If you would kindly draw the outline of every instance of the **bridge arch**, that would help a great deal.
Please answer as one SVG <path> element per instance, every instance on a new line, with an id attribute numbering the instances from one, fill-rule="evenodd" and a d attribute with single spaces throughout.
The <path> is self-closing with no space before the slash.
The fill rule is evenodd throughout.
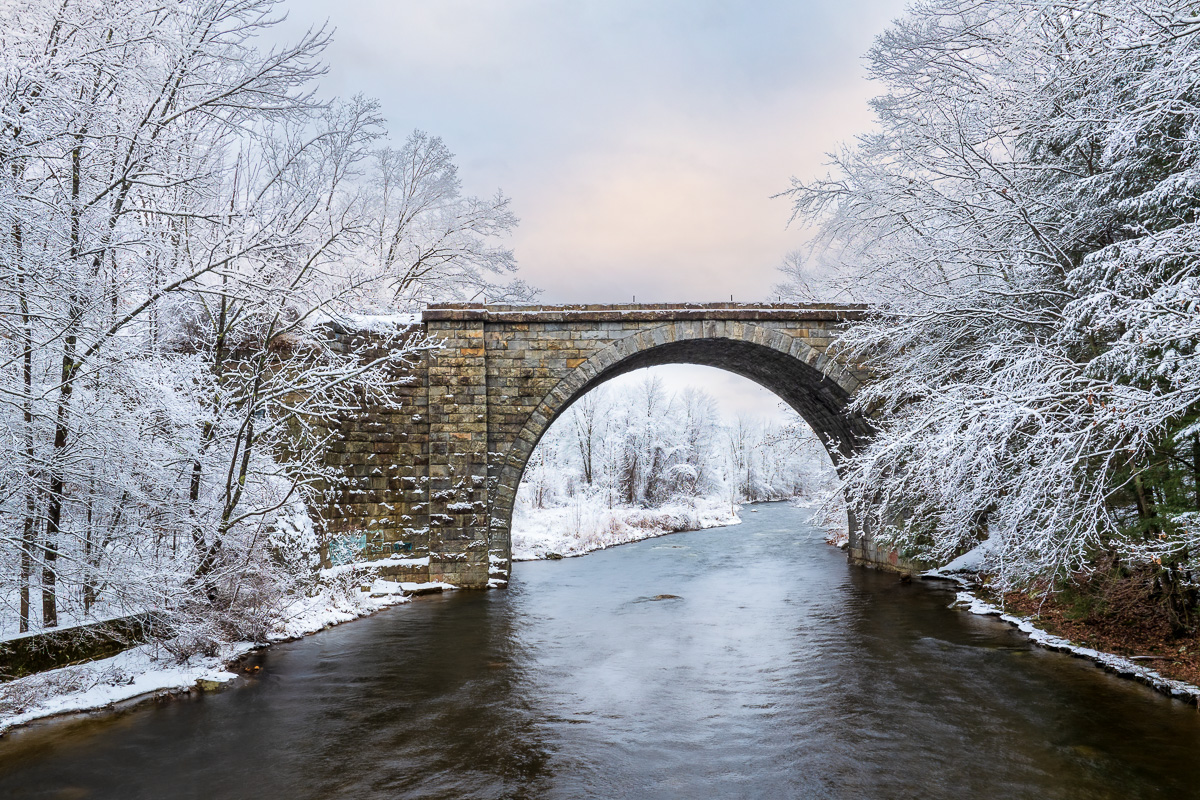
<path id="1" fill-rule="evenodd" d="M 350 536 L 383 573 L 413 581 L 444 581 L 467 587 L 497 585 L 506 577 L 511 554 L 511 519 L 517 488 L 532 451 L 551 423 L 581 395 L 610 379 L 639 368 L 671 363 L 691 363 L 724 369 L 759 383 L 793 407 L 825 442 L 836 467 L 854 450 L 866 426 L 847 409 L 866 372 L 832 347 L 840 330 L 866 313 L 863 306 L 815 304 L 803 305 L 705 304 L 545 306 L 450 304 L 430 307 L 405 335 L 424 335 L 441 343 L 418 364 L 399 367 L 393 401 L 348 412 L 326 454 L 326 468 L 343 476 L 331 486 L 321 518 L 330 536 Z M 393 345 L 390 333 L 337 327 L 331 330 L 332 347 L 373 359 L 384 357 Z M 880 552 L 850 518 L 852 560 L 899 568 L 897 554 Z"/>
<path id="2" fill-rule="evenodd" d="M 864 432 L 861 420 L 851 415 L 846 408 L 861 382 L 854 372 L 835 358 L 816 349 L 799 336 L 751 322 L 677 320 L 644 329 L 616 340 L 567 372 L 539 402 L 515 438 L 496 479 L 489 511 L 491 552 L 502 561 L 511 560 L 511 523 L 518 486 L 536 445 L 552 424 L 579 398 L 611 379 L 640 368 L 678 363 L 694 364 L 726 370 L 751 380 L 777 395 L 801 416 L 824 443 L 836 467 L 853 452 Z"/>

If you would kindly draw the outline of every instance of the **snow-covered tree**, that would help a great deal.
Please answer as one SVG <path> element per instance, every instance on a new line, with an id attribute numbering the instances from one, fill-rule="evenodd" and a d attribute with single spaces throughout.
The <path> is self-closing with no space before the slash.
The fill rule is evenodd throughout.
<path id="1" fill-rule="evenodd" d="M 321 454 L 331 422 L 369 397 L 386 401 L 397 374 L 425 345 L 400 323 L 385 355 L 368 363 L 330 346 L 327 327 L 359 312 L 410 311 L 424 300 L 527 295 L 523 285 L 494 283 L 512 271 L 512 257 L 497 241 L 516 224 L 502 195 L 489 202 L 462 196 L 451 156 L 439 139 L 416 133 L 398 150 L 389 151 L 376 104 L 362 98 L 320 101 L 313 92 L 327 33 L 313 30 L 294 44 L 265 48 L 259 42 L 280 15 L 276 0 L 181 2 L 15 0 L 0 6 L 0 466 L 0 607 L 20 630 L 54 626 L 64 619 L 151 609 L 195 622 L 195 647 L 207 647 L 224 635 L 253 636 L 267 609 L 312 554 L 284 553 L 286 547 L 316 547 L 292 522 L 324 478 Z"/>
<path id="2" fill-rule="evenodd" d="M 603 385 L 578 400 L 551 426 L 532 453 L 523 477 L 518 499 L 533 508 L 560 507 L 582 499 L 611 508 L 615 506 L 651 508 L 715 497 L 732 504 L 803 497 L 822 498 L 832 489 L 833 472 L 829 457 L 809 427 L 796 415 L 785 425 L 744 416 L 723 420 L 715 397 L 692 386 L 669 393 L 661 378 L 651 373 L 635 384 L 615 390 Z"/>
<path id="3" fill-rule="evenodd" d="M 836 155 L 831 176 L 792 188 L 796 217 L 817 224 L 821 232 L 814 258 L 788 262 L 789 293 L 852 297 L 873 302 L 873 315 L 843 338 L 879 375 L 857 398 L 859 409 L 875 414 L 879 431 L 848 467 L 848 489 L 857 517 L 914 555 L 941 562 L 989 536 L 1003 585 L 1090 570 L 1103 560 L 1149 566 L 1153 588 L 1179 626 L 1188 621 L 1195 604 L 1190 557 L 1200 542 L 1198 447 L 1200 254 L 1197 91 L 1200 23 L 1192 4 L 1167 0 L 931 0 L 915 6 L 878 39 L 869 56 L 870 71 L 887 89 L 874 103 L 879 126 Z"/>
<path id="4" fill-rule="evenodd" d="M 518 222 L 509 208 L 509 199 L 498 193 L 491 198 L 464 197 L 452 154 L 441 139 L 417 130 L 397 150 L 386 146 L 374 152 L 367 175 L 370 215 L 369 254 L 363 259 L 389 275 L 377 299 L 384 308 L 413 307 L 432 301 L 528 302 L 536 293 L 518 279 L 507 284 L 496 283 L 494 278 L 512 273 L 517 267 L 512 251 L 498 244 L 497 238 L 510 232 Z"/>

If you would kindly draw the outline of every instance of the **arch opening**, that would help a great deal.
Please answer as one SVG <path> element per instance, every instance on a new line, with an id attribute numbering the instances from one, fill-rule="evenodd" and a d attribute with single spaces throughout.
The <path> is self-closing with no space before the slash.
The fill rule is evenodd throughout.
<path id="1" fill-rule="evenodd" d="M 835 361 L 814 351 L 801 339 L 743 324 L 739 336 L 694 334 L 679 336 L 680 330 L 669 326 L 623 339 L 572 370 L 549 392 L 527 422 L 496 478 L 498 485 L 491 513 L 490 549 L 507 562 L 511 557 L 511 524 L 517 490 L 533 450 L 554 421 L 582 397 L 612 379 L 638 369 L 667 364 L 694 364 L 721 369 L 748 379 L 774 393 L 806 422 L 822 441 L 835 467 L 852 453 L 863 432 L 863 424 L 846 410 L 858 381 Z M 852 546 L 856 527 L 851 517 L 849 524 Z"/>
<path id="2" fill-rule="evenodd" d="M 558 408 L 559 415 L 587 392 L 616 377 L 638 369 L 667 364 L 692 364 L 717 368 L 745 377 L 773 393 L 801 416 L 826 444 L 834 463 L 853 452 L 861 432 L 858 422 L 848 416 L 845 410 L 851 394 L 832 377 L 806 362 L 767 345 L 727 338 L 697 338 L 666 343 L 638 351 L 591 378 Z"/>
<path id="3" fill-rule="evenodd" d="M 541 559 L 550 554 L 573 555 L 665 533 L 724 526 L 747 519 L 748 503 L 788 500 L 812 506 L 831 498 L 838 479 L 827 450 L 809 426 L 778 395 L 735 373 L 710 367 L 670 369 L 657 365 L 625 372 L 587 390 L 557 416 L 533 452 L 518 488 L 511 524 L 512 555 L 515 560 Z M 840 539 L 846 534 L 846 514 L 837 502 L 815 510 L 814 523 Z"/>

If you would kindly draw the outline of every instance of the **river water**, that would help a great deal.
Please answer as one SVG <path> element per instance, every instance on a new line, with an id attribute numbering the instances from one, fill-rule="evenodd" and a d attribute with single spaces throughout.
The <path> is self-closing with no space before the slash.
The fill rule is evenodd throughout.
<path id="1" fill-rule="evenodd" d="M 947 608 L 955 595 L 946 586 L 850 567 L 795 508 L 774 504 L 745 509 L 741 526 L 668 536 L 568 560 L 516 564 L 512 585 L 506 592 L 464 592 L 420 600 L 259 654 L 261 674 L 223 692 L 144 705 L 124 713 L 40 724 L 0 739 L 0 797 L 302 800 L 325 798 L 1200 798 L 1200 713 L 1189 707 L 1065 655 L 1040 650 L 1002 622 Z"/>

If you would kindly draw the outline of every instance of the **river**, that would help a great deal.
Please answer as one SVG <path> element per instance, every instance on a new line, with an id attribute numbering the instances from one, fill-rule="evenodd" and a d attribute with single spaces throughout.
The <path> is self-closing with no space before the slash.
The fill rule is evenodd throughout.
<path id="1" fill-rule="evenodd" d="M 1041 650 L 1003 622 L 947 608 L 955 594 L 946 586 L 848 566 L 796 508 L 773 504 L 745 509 L 740 526 L 667 536 L 563 561 L 518 563 L 508 591 L 463 592 L 427 598 L 260 653 L 261 672 L 222 692 L 145 704 L 125 712 L 49 722 L 15 731 L 0 741 L 0 797 L 302 800 L 321 798 L 1200 798 L 1200 716 L 1195 709 L 1062 654 Z"/>

